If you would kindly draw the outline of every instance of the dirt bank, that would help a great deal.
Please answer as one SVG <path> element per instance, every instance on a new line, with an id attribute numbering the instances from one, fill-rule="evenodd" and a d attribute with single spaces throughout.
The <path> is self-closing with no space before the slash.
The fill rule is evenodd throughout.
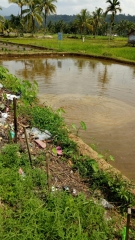
<path id="1" fill-rule="evenodd" d="M 91 148 L 91 147 L 86 144 L 78 137 L 72 134 L 70 134 L 70 138 L 77 143 L 79 150 L 80 155 L 86 156 L 84 155 L 86 155 L 90 157 L 91 159 L 95 159 L 98 162 L 99 168 L 100 169 L 109 173 L 112 177 L 116 176 L 116 175 L 121 177 L 123 180 L 128 182 L 129 183 L 131 182 L 126 176 L 122 175 L 122 173 L 117 169 L 111 166 L 111 164 L 107 163 L 103 158 L 99 158 L 98 155 L 98 153 Z M 130 191 L 134 194 L 135 194 L 135 190 L 134 188 Z"/>

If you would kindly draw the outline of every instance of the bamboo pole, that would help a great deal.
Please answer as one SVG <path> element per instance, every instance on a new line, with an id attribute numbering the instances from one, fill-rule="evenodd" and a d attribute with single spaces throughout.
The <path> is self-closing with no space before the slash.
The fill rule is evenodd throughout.
<path id="1" fill-rule="evenodd" d="M 127 215 L 127 219 L 126 232 L 126 240 L 129 240 L 129 231 L 130 227 L 131 213 L 131 208 L 128 208 Z"/>
<path id="2" fill-rule="evenodd" d="M 50 177 L 49 164 L 50 155 L 48 152 L 46 155 L 46 165 L 47 179 L 48 191 L 50 191 L 51 184 L 50 183 Z"/>
<path id="3" fill-rule="evenodd" d="M 26 141 L 27 147 L 29 158 L 30 164 L 32 168 L 32 160 L 29 146 L 27 135 L 26 129 L 27 128 L 23 127 Z"/>
<path id="4" fill-rule="evenodd" d="M 13 98 L 13 102 L 14 116 L 14 127 L 15 135 L 14 142 L 17 143 L 17 130 L 18 132 L 17 125 L 17 116 L 16 107 L 17 103 L 16 98 Z"/>

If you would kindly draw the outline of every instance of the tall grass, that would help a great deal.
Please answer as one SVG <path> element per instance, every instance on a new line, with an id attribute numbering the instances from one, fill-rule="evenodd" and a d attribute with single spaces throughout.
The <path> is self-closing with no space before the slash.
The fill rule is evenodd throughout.
<path id="1" fill-rule="evenodd" d="M 49 193 L 47 191 L 47 180 L 45 171 L 37 166 L 36 168 L 32 169 L 31 168 L 26 154 L 19 154 L 19 145 L 12 144 L 3 148 L 0 154 L 0 194 L 1 198 L 0 213 L 0 239 L 5 240 L 54 240 L 58 239 L 60 240 L 64 239 L 71 240 L 91 240 L 114 239 L 114 231 L 112 227 L 112 223 L 105 220 L 103 207 L 95 204 L 91 199 L 87 199 L 82 194 L 75 198 L 65 192 L 61 191 Z M 25 178 L 19 175 L 18 170 L 21 166 L 25 173 Z"/>

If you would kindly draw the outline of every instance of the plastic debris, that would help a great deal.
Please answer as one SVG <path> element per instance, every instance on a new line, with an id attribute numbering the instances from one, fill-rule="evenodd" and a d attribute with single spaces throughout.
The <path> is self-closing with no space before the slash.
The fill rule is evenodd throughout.
<path id="1" fill-rule="evenodd" d="M 6 112 L 9 112 L 9 107 L 6 107 Z"/>
<path id="2" fill-rule="evenodd" d="M 15 136 L 15 132 L 11 130 L 10 131 L 10 135 L 13 140 Z"/>
<path id="3" fill-rule="evenodd" d="M 56 192 L 57 190 L 58 189 L 54 186 L 52 186 L 51 189 L 52 192 Z"/>
<path id="4" fill-rule="evenodd" d="M 73 196 L 77 196 L 78 195 L 76 189 L 73 189 L 72 192 Z"/>
<path id="5" fill-rule="evenodd" d="M 57 155 L 61 156 L 62 154 L 62 148 L 59 146 L 56 147 L 57 153 Z"/>
<path id="6" fill-rule="evenodd" d="M 63 190 L 67 192 L 70 192 L 70 190 L 68 186 L 63 186 Z"/>
<path id="7" fill-rule="evenodd" d="M 34 135 L 34 137 L 37 137 L 39 133 L 40 135 L 41 133 L 41 131 L 34 127 L 33 127 L 30 132 L 31 135 Z"/>
<path id="8" fill-rule="evenodd" d="M 0 88 L 3 88 L 3 86 L 0 82 Z"/>
<path id="9" fill-rule="evenodd" d="M 41 140 L 36 139 L 35 141 L 40 147 L 44 149 L 45 147 L 46 149 L 46 143 L 41 141 Z"/>
<path id="10" fill-rule="evenodd" d="M 9 100 L 13 101 L 13 98 L 19 99 L 21 97 L 19 96 L 18 96 L 10 94 L 6 94 L 6 98 Z"/>
<path id="11" fill-rule="evenodd" d="M 0 122 L 1 126 L 5 124 L 6 120 L 5 118 L 0 118 Z"/>
<path id="12" fill-rule="evenodd" d="M 8 117 L 8 113 L 4 113 L 0 112 L 2 118 L 7 118 Z"/>
<path id="13" fill-rule="evenodd" d="M 46 130 L 43 132 L 42 132 L 38 129 L 33 127 L 31 130 L 30 134 L 34 135 L 35 138 L 37 138 L 42 141 L 42 140 L 46 140 L 51 138 L 52 137 L 51 133 L 47 130 Z"/>
<path id="14" fill-rule="evenodd" d="M 21 176 L 23 179 L 24 181 L 25 176 L 26 176 L 22 168 L 20 167 L 18 171 L 18 172 Z"/>
<path id="15" fill-rule="evenodd" d="M 47 130 L 46 130 L 42 133 L 40 133 L 42 134 L 38 136 L 40 140 L 47 140 L 51 138 L 52 137 L 51 133 Z"/>
<path id="16" fill-rule="evenodd" d="M 101 205 L 106 209 L 113 209 L 115 207 L 107 201 L 105 200 L 107 199 L 101 199 L 100 202 L 101 200 Z"/>

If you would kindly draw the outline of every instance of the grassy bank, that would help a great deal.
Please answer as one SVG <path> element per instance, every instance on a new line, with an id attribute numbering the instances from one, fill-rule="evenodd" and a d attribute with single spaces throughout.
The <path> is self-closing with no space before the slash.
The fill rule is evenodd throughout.
<path id="1" fill-rule="evenodd" d="M 92 37 L 86 36 L 85 38 L 85 42 L 82 42 L 80 35 L 78 39 L 76 39 L 68 38 L 68 35 L 64 36 L 62 41 L 58 41 L 57 36 L 58 35 L 54 35 L 53 34 L 52 39 L 42 38 L 38 38 L 38 36 L 33 37 L 15 38 L 1 38 L 1 40 L 3 40 L 7 42 L 11 42 L 19 44 L 25 44 L 25 45 L 29 44 L 33 45 L 38 46 L 54 49 L 55 51 L 66 52 L 78 53 L 89 54 L 97 56 L 101 56 L 113 58 L 117 58 L 121 60 L 124 60 L 135 61 L 135 53 L 134 48 L 130 45 L 129 47 L 127 44 L 127 38 L 121 38 L 117 37 L 112 39 L 109 41 L 108 37 L 98 37 L 95 39 Z"/>
<path id="2" fill-rule="evenodd" d="M 0 198 L 0 238 L 11 240 L 45 239 L 52 240 L 59 239 L 86 240 L 119 239 L 122 235 L 122 230 L 126 223 L 125 212 L 128 206 L 132 207 L 135 203 L 135 197 L 131 192 L 132 184 L 122 180 L 121 176 L 117 175 L 113 177 L 109 174 L 99 169 L 97 161 L 86 156 L 79 155 L 77 144 L 68 137 L 69 132 L 61 115 L 61 109 L 55 112 L 51 109 L 47 107 L 39 105 L 36 96 L 38 89 L 35 81 L 32 85 L 27 81 L 23 81 L 10 74 L 4 68 L 0 67 L 0 82 L 5 87 L 1 92 L 1 103 L 10 109 L 9 114 L 12 118 L 13 114 L 12 102 L 8 102 L 6 98 L 6 92 L 10 92 L 16 94 L 21 92 L 21 99 L 17 101 L 17 112 L 18 122 L 23 122 L 31 128 L 36 127 L 43 131 L 46 129 L 52 134 L 52 141 L 47 143 L 47 148 L 43 150 L 39 148 L 37 153 L 34 152 L 34 142 L 32 141 L 30 146 L 33 145 L 32 152 L 32 168 L 28 158 L 27 147 L 22 144 L 22 128 L 18 127 L 18 142 L 16 145 L 13 139 L 9 138 L 8 131 L 9 125 L 13 120 L 13 118 L 2 127 L 1 136 L 0 167 Z M 76 179 L 77 182 L 82 181 L 84 190 L 87 185 L 87 191 L 81 191 L 75 196 L 68 190 L 64 190 L 69 186 L 74 187 L 69 179 L 67 169 L 65 173 L 65 178 L 59 190 L 48 190 L 48 177 L 46 169 L 47 154 L 50 153 L 50 171 L 53 164 L 58 163 L 54 167 L 50 177 L 51 186 L 55 187 L 59 185 L 59 180 L 69 164 L 69 175 L 72 170 L 71 179 Z M 110 219 L 105 216 L 106 212 L 99 202 L 100 198 L 105 198 L 113 204 L 114 209 L 107 210 L 107 214 L 111 215 Z M 55 148 L 58 144 L 62 147 L 63 153 L 60 157 L 56 156 Z M 24 170 L 25 176 L 19 175 L 18 170 L 20 167 Z M 132 239 L 135 237 L 134 226 L 131 226 L 131 235 Z M 59 167 L 62 163 L 64 167 L 60 174 Z M 120 209 L 124 213 L 120 216 Z M 79 181 L 78 174 L 82 176 Z M 55 170 L 56 174 L 54 178 L 53 174 Z"/>

